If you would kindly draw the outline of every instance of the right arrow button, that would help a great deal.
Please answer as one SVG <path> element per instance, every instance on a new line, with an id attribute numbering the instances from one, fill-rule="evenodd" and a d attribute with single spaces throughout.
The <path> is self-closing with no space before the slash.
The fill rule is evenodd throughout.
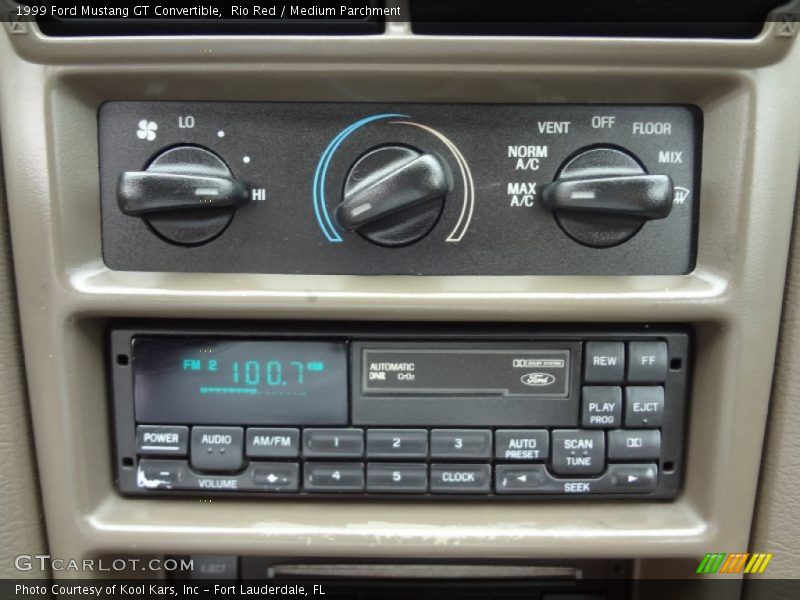
<path id="1" fill-rule="evenodd" d="M 653 464 L 633 464 L 629 465 L 619 464 L 608 466 L 606 477 L 609 488 L 608 493 L 643 492 L 651 492 L 656 489 L 657 481 L 657 467 Z"/>

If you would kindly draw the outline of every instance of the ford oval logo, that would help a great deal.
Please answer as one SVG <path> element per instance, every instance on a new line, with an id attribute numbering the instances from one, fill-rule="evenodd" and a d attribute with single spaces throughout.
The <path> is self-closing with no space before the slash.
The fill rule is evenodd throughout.
<path id="1" fill-rule="evenodd" d="M 524 385 L 537 387 L 550 385 L 555 382 L 555 375 L 544 373 L 537 373 L 527 373 L 521 377 L 521 381 Z"/>

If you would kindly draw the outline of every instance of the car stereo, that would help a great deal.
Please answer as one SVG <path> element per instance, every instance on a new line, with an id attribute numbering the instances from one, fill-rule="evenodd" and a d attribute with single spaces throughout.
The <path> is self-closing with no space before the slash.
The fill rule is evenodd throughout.
<path id="1" fill-rule="evenodd" d="M 558 328 L 527 325 L 480 327 L 320 326 L 288 330 L 286 324 L 272 328 L 226 329 L 119 328 L 111 330 L 110 345 L 119 490 L 130 495 L 211 494 L 264 496 L 333 494 L 430 497 L 454 495 L 481 498 L 525 495 L 672 498 L 679 492 L 691 335 L 685 328 Z"/>

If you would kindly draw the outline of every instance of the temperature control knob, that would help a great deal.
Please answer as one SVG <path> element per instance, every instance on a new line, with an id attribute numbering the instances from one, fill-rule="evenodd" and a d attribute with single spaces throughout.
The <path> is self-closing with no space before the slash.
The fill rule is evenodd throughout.
<path id="1" fill-rule="evenodd" d="M 649 175 L 633 156 L 619 149 L 602 147 L 586 150 L 573 157 L 561 168 L 555 181 L 545 186 L 542 192 L 542 205 L 551 210 L 562 229 L 574 240 L 584 245 L 598 248 L 615 246 L 626 241 L 636 234 L 647 220 L 667 218 L 672 208 L 674 192 L 671 178 L 666 175 Z"/>
<path id="2" fill-rule="evenodd" d="M 425 237 L 435 226 L 443 211 L 445 198 L 452 189 L 452 178 L 447 167 L 438 157 L 407 146 L 392 145 L 375 148 L 363 155 L 351 168 L 346 178 L 342 202 L 337 208 L 335 213 L 338 224 L 348 230 L 355 231 L 368 240 L 376 244 L 389 247 L 397 247 L 412 244 Z"/>
<path id="3" fill-rule="evenodd" d="M 249 198 L 248 187 L 241 181 L 234 179 L 228 167 L 222 159 L 210 150 L 197 146 L 177 146 L 162 152 L 147 166 L 146 170 L 125 172 L 120 175 L 117 188 L 118 204 L 122 212 L 128 215 L 141 217 L 162 237 L 175 244 L 191 246 L 205 243 L 213 239 L 223 231 L 231 221 L 237 207 L 246 203 Z"/>

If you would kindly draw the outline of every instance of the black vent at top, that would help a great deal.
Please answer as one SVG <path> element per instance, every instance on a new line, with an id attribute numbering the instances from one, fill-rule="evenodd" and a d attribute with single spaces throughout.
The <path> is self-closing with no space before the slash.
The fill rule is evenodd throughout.
<path id="1" fill-rule="evenodd" d="M 131 36 L 284 35 L 362 35 L 379 34 L 384 31 L 384 17 L 378 14 L 385 6 L 385 0 L 321 0 L 313 2 L 275 3 L 241 3 L 239 10 L 233 9 L 233 3 L 203 3 L 184 0 L 168 0 L 147 6 L 147 14 L 134 14 L 135 2 L 122 5 L 94 2 L 74 3 L 78 14 L 53 14 L 52 9 L 44 16 L 37 16 L 37 22 L 42 33 L 48 36 L 65 37 L 90 36 Z M 57 2 L 46 2 L 47 6 L 59 6 Z M 356 9 L 350 13 L 346 8 Z"/>
<path id="2" fill-rule="evenodd" d="M 448 35 L 519 36 L 601 36 L 624 37 L 698 38 L 753 38 L 761 32 L 769 12 L 788 0 L 409 0 L 413 31 L 419 34 Z"/>

